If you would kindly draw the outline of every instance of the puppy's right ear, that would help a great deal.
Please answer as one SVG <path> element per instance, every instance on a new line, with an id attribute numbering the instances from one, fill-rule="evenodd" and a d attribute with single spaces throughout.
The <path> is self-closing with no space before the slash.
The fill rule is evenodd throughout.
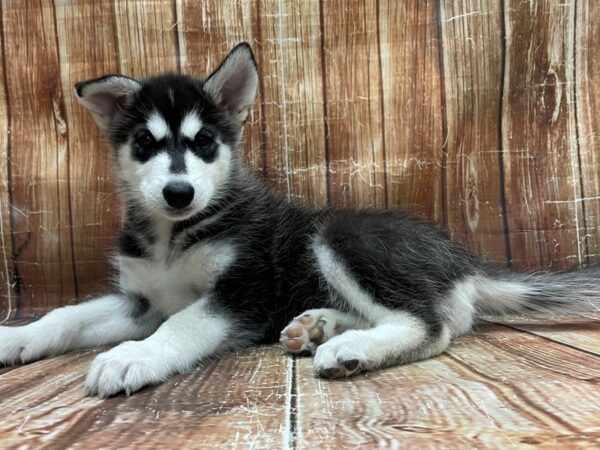
<path id="1" fill-rule="evenodd" d="M 79 102 L 91 112 L 97 124 L 103 131 L 107 131 L 115 117 L 129 104 L 134 94 L 141 89 L 141 85 L 138 81 L 128 77 L 119 75 L 110 75 L 99 78 L 81 82 L 75 85 L 75 94 Z"/>

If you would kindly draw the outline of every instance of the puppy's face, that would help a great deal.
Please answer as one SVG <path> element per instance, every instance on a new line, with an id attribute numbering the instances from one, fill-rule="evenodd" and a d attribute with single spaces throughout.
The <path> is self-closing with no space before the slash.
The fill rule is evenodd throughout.
<path id="1" fill-rule="evenodd" d="M 97 123 L 107 134 L 115 150 L 118 175 L 126 198 L 153 214 L 172 220 L 184 220 L 203 210 L 224 192 L 235 164 L 236 153 L 244 122 L 256 92 L 258 78 L 252 52 L 247 45 L 241 44 L 234 49 L 214 73 L 204 80 L 178 75 L 167 75 L 151 78 L 140 82 L 123 76 L 110 76 L 80 83 L 76 87 L 77 99 L 92 112 Z"/>

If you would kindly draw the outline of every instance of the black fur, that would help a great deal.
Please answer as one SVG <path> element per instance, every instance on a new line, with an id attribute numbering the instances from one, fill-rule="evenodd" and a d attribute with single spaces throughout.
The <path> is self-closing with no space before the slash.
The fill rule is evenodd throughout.
<path id="1" fill-rule="evenodd" d="M 208 208 L 191 218 L 174 224 L 171 235 L 172 255 L 193 250 L 194 246 L 211 240 L 234 239 L 240 250 L 234 265 L 219 279 L 212 294 L 214 302 L 243 328 L 251 329 L 259 342 L 274 342 L 279 336 L 280 330 L 296 315 L 307 309 L 339 306 L 333 304 L 329 287 L 316 266 L 312 245 L 317 240 L 327 244 L 335 253 L 340 262 L 375 300 L 388 308 L 408 311 L 426 323 L 433 337 L 439 333 L 445 318 L 440 315 L 438 305 L 446 299 L 456 283 L 471 275 L 491 272 L 486 265 L 460 245 L 450 240 L 444 232 L 402 211 L 339 211 L 328 209 L 317 211 L 290 203 L 280 195 L 270 192 L 264 183 L 249 175 L 239 163 L 234 168 L 226 191 L 214 200 Z M 237 124 L 202 91 L 202 81 L 179 75 L 166 75 L 145 81 L 141 90 L 134 99 L 132 109 L 119 119 L 111 134 L 111 141 L 116 145 L 125 141 L 149 110 L 158 110 L 175 130 L 185 111 L 199 111 L 211 134 L 234 147 L 241 124 Z M 120 251 L 131 256 L 144 256 L 143 240 L 126 233 L 121 241 Z M 216 214 L 222 214 L 217 220 L 203 227 L 201 222 Z M 175 104 L 167 100 L 166 90 L 174 92 Z M 140 229 L 128 222 L 125 229 Z"/>

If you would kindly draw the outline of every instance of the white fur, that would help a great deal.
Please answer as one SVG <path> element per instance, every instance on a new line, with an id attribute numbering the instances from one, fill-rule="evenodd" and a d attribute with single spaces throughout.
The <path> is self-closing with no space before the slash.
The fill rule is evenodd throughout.
<path id="1" fill-rule="evenodd" d="M 153 334 L 145 340 L 125 342 L 97 357 L 92 364 L 86 380 L 86 394 L 107 397 L 124 390 L 128 395 L 146 385 L 162 382 L 175 373 L 187 372 L 203 359 L 217 351 L 229 333 L 232 325 L 226 318 L 217 316 L 206 307 L 207 298 L 194 303 L 172 316 Z"/>
<path id="2" fill-rule="evenodd" d="M 475 302 L 477 295 L 477 286 L 470 278 L 464 281 L 458 282 L 449 294 L 448 298 L 441 302 L 439 308 L 439 312 L 446 322 L 450 330 L 452 338 L 468 333 L 472 328 L 476 313 L 475 306 Z"/>
<path id="3" fill-rule="evenodd" d="M 148 117 L 146 125 L 147 129 L 148 129 L 157 141 L 159 141 L 164 138 L 171 135 L 171 133 L 168 125 L 164 118 L 157 112 L 153 111 Z"/>
<path id="4" fill-rule="evenodd" d="M 179 131 L 181 135 L 193 140 L 202 127 L 202 122 L 198 116 L 197 112 L 188 112 L 184 118 L 181 123 Z"/>
<path id="5" fill-rule="evenodd" d="M 148 336 L 158 325 L 158 321 L 150 317 L 143 322 L 134 320 L 131 315 L 132 305 L 130 301 L 116 295 L 112 295 L 76 305 L 65 307 L 52 311 L 36 322 L 20 327 L 0 327 L 0 363 L 9 364 L 34 361 L 44 357 L 63 353 L 70 350 L 120 342 L 126 339 L 138 339 Z"/>
<path id="6" fill-rule="evenodd" d="M 182 253 L 177 259 L 170 261 L 168 253 L 168 237 L 158 240 L 153 249 L 154 257 L 150 259 L 134 258 L 123 256 L 117 258 L 120 274 L 119 286 L 122 290 L 141 294 L 151 302 L 152 308 L 165 315 L 171 315 L 181 310 L 212 289 L 218 277 L 235 261 L 236 249 L 233 243 L 229 241 L 219 241 L 200 244 Z"/>
<path id="7" fill-rule="evenodd" d="M 366 330 L 349 330 L 333 338 L 316 349 L 314 365 L 317 372 L 333 368 L 341 368 L 340 361 L 359 360 L 361 369 L 371 369 L 385 365 L 388 361 L 411 360 L 430 355 L 434 352 L 442 351 L 450 341 L 448 330 L 444 330 L 438 342 L 424 347 L 428 335 L 426 325 L 417 317 L 407 312 L 392 310 L 376 303 L 368 293 L 351 277 L 330 248 L 323 244 L 316 243 L 313 247 L 320 271 L 338 295 L 342 297 L 342 307 L 349 307 L 365 317 L 374 324 L 373 328 Z M 348 371 L 345 375 L 350 375 L 354 371 Z"/>
<path id="8" fill-rule="evenodd" d="M 468 283 L 473 284 L 476 294 L 474 300 L 476 304 L 490 311 L 496 310 L 498 312 L 515 311 L 519 311 L 522 306 L 527 303 L 528 295 L 532 292 L 532 288 L 518 281 L 511 281 L 493 280 L 484 276 L 474 276 L 467 279 L 463 284 Z"/>

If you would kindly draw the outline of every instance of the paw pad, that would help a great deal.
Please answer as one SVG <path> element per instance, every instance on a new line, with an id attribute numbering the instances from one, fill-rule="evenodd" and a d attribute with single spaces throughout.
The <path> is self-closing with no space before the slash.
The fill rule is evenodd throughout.
<path id="1" fill-rule="evenodd" d="M 281 333 L 280 341 L 287 352 L 298 354 L 306 353 L 313 354 L 317 346 L 323 341 L 324 335 L 324 327 L 326 322 L 323 318 L 307 313 L 305 313 L 293 319 L 292 321 Z"/>

